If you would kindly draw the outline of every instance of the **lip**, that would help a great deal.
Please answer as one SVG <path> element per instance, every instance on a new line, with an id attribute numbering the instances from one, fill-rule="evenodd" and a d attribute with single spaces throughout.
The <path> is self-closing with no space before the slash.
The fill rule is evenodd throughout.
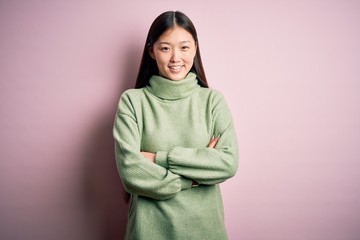
<path id="1" fill-rule="evenodd" d="M 169 68 L 171 72 L 177 72 L 181 71 L 181 70 L 183 67 L 183 65 L 171 65 L 167 67 Z"/>

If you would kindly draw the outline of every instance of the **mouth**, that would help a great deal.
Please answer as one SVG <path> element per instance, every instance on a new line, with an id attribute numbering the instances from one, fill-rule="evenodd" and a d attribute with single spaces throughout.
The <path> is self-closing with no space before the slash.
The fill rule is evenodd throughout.
<path id="1" fill-rule="evenodd" d="M 173 72 L 179 72 L 183 66 L 184 65 L 175 65 L 173 66 L 169 66 L 169 69 Z"/>

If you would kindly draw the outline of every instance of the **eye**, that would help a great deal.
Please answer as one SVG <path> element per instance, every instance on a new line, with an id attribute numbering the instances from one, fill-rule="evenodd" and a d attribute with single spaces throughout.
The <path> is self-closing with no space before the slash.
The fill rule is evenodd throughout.
<path id="1" fill-rule="evenodd" d="M 163 47 L 159 49 L 162 51 L 169 51 L 171 49 L 168 47 Z"/>
<path id="2" fill-rule="evenodd" d="M 188 46 L 182 46 L 182 50 L 187 50 L 191 47 Z"/>

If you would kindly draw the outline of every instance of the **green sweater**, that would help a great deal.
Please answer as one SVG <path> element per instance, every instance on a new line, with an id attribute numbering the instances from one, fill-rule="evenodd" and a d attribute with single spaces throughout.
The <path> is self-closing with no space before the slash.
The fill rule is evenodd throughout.
<path id="1" fill-rule="evenodd" d="M 218 240 L 227 239 L 224 223 L 223 208 L 220 190 L 218 184 L 235 175 L 238 164 L 238 154 L 236 136 L 230 113 L 222 95 L 217 91 L 207 88 L 200 87 L 194 73 L 190 72 L 185 79 L 178 81 L 172 81 L 155 75 L 150 79 L 149 86 L 139 89 L 131 89 L 124 92 L 120 99 L 114 125 L 113 133 L 116 141 L 115 148 L 117 167 L 126 191 L 131 194 L 126 235 L 125 239 L 168 240 L 194 240 L 211 239 Z M 156 152 L 156 165 L 141 155 L 140 151 Z M 212 136 L 221 136 L 215 148 L 206 147 Z M 192 179 L 200 183 L 198 187 L 192 187 Z"/>

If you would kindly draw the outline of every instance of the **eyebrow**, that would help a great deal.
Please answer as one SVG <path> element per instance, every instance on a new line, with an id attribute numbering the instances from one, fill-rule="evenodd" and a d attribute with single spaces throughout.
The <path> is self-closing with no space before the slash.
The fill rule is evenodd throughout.
<path id="1" fill-rule="evenodd" d="M 193 41 L 187 40 L 186 41 L 182 41 L 179 43 L 190 43 Z M 165 44 L 170 45 L 170 43 L 166 42 L 159 42 L 159 44 Z"/>

